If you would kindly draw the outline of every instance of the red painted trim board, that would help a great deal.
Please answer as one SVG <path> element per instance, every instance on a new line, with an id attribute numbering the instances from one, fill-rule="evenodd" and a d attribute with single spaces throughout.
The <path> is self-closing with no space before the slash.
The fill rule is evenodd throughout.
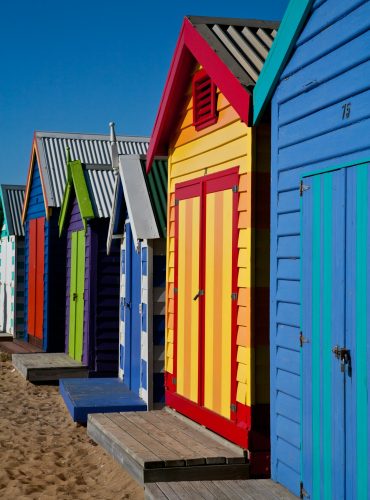
<path id="1" fill-rule="evenodd" d="M 185 101 L 192 70 L 197 62 L 202 65 L 207 73 L 239 115 L 242 121 L 250 126 L 252 97 L 246 89 L 233 74 L 193 26 L 185 17 L 167 78 L 152 133 L 147 156 L 147 171 L 149 172 L 155 156 L 163 155 L 167 156 L 169 144 L 179 116 Z"/>
<path id="2" fill-rule="evenodd" d="M 235 423 L 203 407 L 167 390 L 165 394 L 166 405 L 175 409 L 180 413 L 184 414 L 192 420 L 204 426 L 228 440 L 246 449 L 248 448 L 248 431 L 246 422 Z"/>

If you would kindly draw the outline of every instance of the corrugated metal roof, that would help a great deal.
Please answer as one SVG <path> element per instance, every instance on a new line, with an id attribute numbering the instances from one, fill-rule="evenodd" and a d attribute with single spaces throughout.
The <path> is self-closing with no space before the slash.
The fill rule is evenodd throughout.
<path id="1" fill-rule="evenodd" d="M 167 160 L 163 159 L 155 159 L 153 163 L 150 171 L 146 174 L 146 160 L 141 160 L 142 167 L 147 184 L 153 210 L 159 231 L 161 237 L 166 237 L 167 229 L 167 187 L 168 173 Z"/>
<path id="2" fill-rule="evenodd" d="M 24 228 L 22 222 L 22 212 L 25 194 L 25 186 L 19 185 L 9 185 L 1 184 L 1 189 L 3 204 L 4 214 L 6 219 L 9 235 L 24 236 Z"/>
<path id="3" fill-rule="evenodd" d="M 279 26 L 279 22 L 273 21 L 249 20 L 226 18 L 216 18 L 189 16 L 188 19 L 194 27 L 208 43 L 221 59 L 239 80 L 243 84 L 250 90 L 254 87 L 264 64 L 277 32 Z"/>
<path id="4" fill-rule="evenodd" d="M 146 157 L 138 155 L 130 158 L 137 163 L 138 168 L 142 170 L 145 183 L 144 188 L 148 192 L 152 213 L 146 208 L 147 214 L 145 216 L 149 219 L 154 217 L 156 227 L 160 237 L 166 237 L 167 211 L 167 159 L 156 159 L 153 163 L 152 169 L 148 174 L 146 171 Z M 121 199 L 123 199 L 127 210 L 131 204 L 131 211 L 139 206 L 138 210 L 142 210 L 145 206 L 144 202 L 140 207 L 141 199 L 138 204 L 134 204 L 129 201 L 124 199 L 123 184 L 123 179 L 124 175 L 122 163 L 120 159 L 120 170 L 121 176 L 117 175 L 113 191 L 116 195 L 112 194 L 112 208 L 110 224 L 107 241 L 107 252 L 109 255 L 112 239 L 117 236 L 116 231 L 120 225 L 119 222 L 123 215 L 123 211 L 119 209 Z M 147 232 L 140 236 L 146 239 L 153 237 Z M 139 175 L 137 176 L 138 188 L 140 183 Z M 137 219 L 132 213 L 133 218 L 132 223 Z M 121 233 L 122 229 L 118 231 Z"/>
<path id="5" fill-rule="evenodd" d="M 43 179 L 48 200 L 48 206 L 61 207 L 66 181 L 66 147 L 69 146 L 72 160 L 79 160 L 83 163 L 97 166 L 102 165 L 111 165 L 111 152 L 110 139 L 109 135 L 79 134 L 65 133 L 35 132 Z M 123 136 L 118 136 L 117 139 L 119 154 L 146 154 L 148 147 L 149 137 Z M 90 174 L 91 179 L 96 176 L 95 185 L 100 174 Z M 103 207 L 105 202 L 98 205 Z"/>
<path id="6" fill-rule="evenodd" d="M 86 182 L 90 195 L 90 199 L 94 210 L 95 216 L 101 218 L 109 218 L 111 215 L 113 199 L 114 185 L 115 180 L 113 171 L 110 166 L 88 165 L 83 165 Z"/>

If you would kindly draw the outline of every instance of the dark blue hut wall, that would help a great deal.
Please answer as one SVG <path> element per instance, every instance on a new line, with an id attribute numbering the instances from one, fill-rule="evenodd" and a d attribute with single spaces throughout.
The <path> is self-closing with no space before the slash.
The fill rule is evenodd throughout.
<path id="1" fill-rule="evenodd" d="M 58 226 L 59 208 L 52 208 L 49 220 L 45 222 L 44 272 L 44 313 L 43 336 L 43 350 L 58 352 L 64 350 L 65 287 L 65 239 L 59 239 L 58 230 Z M 25 306 L 26 316 L 28 313 L 28 266 L 29 244 L 29 221 L 41 217 L 46 217 L 45 207 L 39 170 L 37 161 L 34 166 L 32 177 L 29 201 L 26 214 L 25 235 Z"/>
<path id="2" fill-rule="evenodd" d="M 70 206 L 69 213 L 67 217 L 68 224 L 67 229 L 67 237 L 66 268 L 66 293 L 65 306 L 66 310 L 65 319 L 65 352 L 68 353 L 69 324 L 70 314 L 70 284 L 71 262 L 71 248 L 72 232 L 81 230 L 83 229 L 83 225 L 78 205 L 77 199 L 75 196 Z M 87 360 L 82 360 L 87 363 Z M 87 297 L 86 292 L 85 293 L 85 297 Z"/>
<path id="3" fill-rule="evenodd" d="M 25 221 L 25 280 L 24 284 L 25 294 L 25 301 L 24 305 L 25 309 L 25 330 L 27 335 L 28 299 L 28 267 L 29 245 L 29 221 L 41 217 L 45 217 L 46 215 L 40 175 L 37 162 L 36 161 L 33 170 L 30 192 Z M 47 254 L 45 254 L 45 263 L 47 259 Z"/>
<path id="4" fill-rule="evenodd" d="M 44 296 L 48 298 L 44 300 L 47 313 L 46 322 L 44 318 L 44 333 L 47 340 L 47 350 L 50 352 L 64 352 L 65 313 L 66 275 L 66 236 L 59 237 L 59 232 L 58 223 L 60 208 L 53 208 L 48 222 L 45 227 L 45 241 L 47 233 L 47 238 L 48 251 L 45 245 L 45 251 L 48 255 L 48 266 L 45 265 L 45 291 Z"/>
<path id="5" fill-rule="evenodd" d="M 106 255 L 106 241 L 109 221 L 105 219 L 91 221 L 91 285 L 90 289 L 91 297 L 90 320 L 90 343 L 89 352 L 94 362 L 94 372 L 91 376 L 118 376 L 119 316 L 120 255 L 119 240 L 113 240 L 110 255 Z"/>
<path id="6" fill-rule="evenodd" d="M 17 282 L 16 287 L 16 307 L 15 330 L 17 338 L 23 338 L 25 331 L 24 319 L 25 313 L 24 306 L 25 284 L 25 238 L 22 236 L 15 236 L 16 254 L 16 278 Z"/>
<path id="7" fill-rule="evenodd" d="M 370 1 L 350 0 L 317 0 L 308 21 L 299 38 L 295 51 L 284 71 L 272 102 L 272 162 L 271 261 L 271 414 L 272 476 L 299 495 L 300 467 L 300 349 L 299 344 L 300 322 L 300 207 L 299 182 L 303 174 L 348 162 L 356 163 L 370 157 L 370 5 Z M 350 104 L 350 116 L 343 115 L 344 104 Z"/>
<path id="8" fill-rule="evenodd" d="M 153 304 L 154 308 L 153 315 L 153 400 L 154 404 L 159 403 L 164 405 L 164 375 L 165 323 L 165 296 L 166 274 L 166 239 L 153 240 Z"/>

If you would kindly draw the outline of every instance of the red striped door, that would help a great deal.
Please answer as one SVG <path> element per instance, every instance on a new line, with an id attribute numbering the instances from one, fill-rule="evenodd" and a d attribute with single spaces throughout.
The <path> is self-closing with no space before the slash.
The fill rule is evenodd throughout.
<path id="1" fill-rule="evenodd" d="M 29 261 L 28 284 L 28 334 L 38 339 L 42 339 L 43 335 L 43 319 L 44 285 L 44 231 L 45 217 L 31 220 L 29 224 Z"/>
<path id="2" fill-rule="evenodd" d="M 174 369 L 172 383 L 167 384 L 166 402 L 182 413 L 235 442 L 242 441 L 236 422 L 236 335 L 237 313 L 235 296 L 237 291 L 237 205 L 238 167 L 226 171 L 178 184 L 175 191 L 176 202 L 175 219 L 175 312 Z"/>

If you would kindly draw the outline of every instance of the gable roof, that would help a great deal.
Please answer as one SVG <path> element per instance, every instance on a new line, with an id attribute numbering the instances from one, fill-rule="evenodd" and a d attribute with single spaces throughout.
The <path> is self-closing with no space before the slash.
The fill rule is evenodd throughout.
<path id="1" fill-rule="evenodd" d="M 290 0 L 276 37 L 267 58 L 253 93 L 253 124 L 257 124 L 262 115 L 264 110 L 272 97 L 281 75 L 298 39 L 312 7 L 314 0 Z"/>
<path id="2" fill-rule="evenodd" d="M 267 21 L 187 16 L 184 20 L 170 68 L 154 126 L 147 156 L 147 166 L 149 170 L 155 156 L 166 156 L 168 152 L 168 144 L 178 119 L 178 111 L 184 103 L 186 97 L 190 76 L 197 63 L 202 65 L 207 73 L 238 113 L 242 121 L 249 124 L 251 118 L 250 111 L 251 95 L 269 50 L 272 45 L 279 23 L 275 21 Z"/>
<path id="3" fill-rule="evenodd" d="M 117 228 L 122 226 L 121 218 L 124 213 L 122 206 L 126 207 L 131 226 L 134 242 L 143 239 L 154 239 L 166 237 L 167 207 L 167 161 L 163 159 L 155 159 L 150 173 L 146 173 L 146 157 L 141 155 L 119 156 L 119 171 L 116 176 L 115 191 L 107 242 L 107 253 L 110 252 L 112 239 L 116 236 L 121 238 L 123 234 L 117 234 Z"/>
<path id="4" fill-rule="evenodd" d="M 25 201 L 22 216 L 24 222 L 27 209 L 31 185 L 33 169 L 36 161 L 39 167 L 47 217 L 49 207 L 61 207 L 66 181 L 66 169 L 65 150 L 69 147 L 72 160 L 79 160 L 86 165 L 105 166 L 111 165 L 110 135 L 70 133 L 35 132 L 32 148 L 26 188 Z M 118 150 L 120 154 L 145 154 L 148 149 L 149 137 L 123 136 L 117 136 Z"/>
<path id="5" fill-rule="evenodd" d="M 114 187 L 114 176 L 112 168 L 109 166 L 83 164 L 80 160 L 67 162 L 67 181 L 64 193 L 62 205 L 59 218 L 59 233 L 61 234 L 64 228 L 68 211 L 73 194 L 76 195 L 81 217 L 86 229 L 86 222 L 91 219 L 96 218 L 109 218 L 111 213 Z"/>
<path id="6" fill-rule="evenodd" d="M 24 236 L 24 229 L 21 218 L 25 192 L 25 186 L 21 185 L 11 185 L 1 184 L 0 187 L 2 208 L 7 229 L 8 235 Z"/>

